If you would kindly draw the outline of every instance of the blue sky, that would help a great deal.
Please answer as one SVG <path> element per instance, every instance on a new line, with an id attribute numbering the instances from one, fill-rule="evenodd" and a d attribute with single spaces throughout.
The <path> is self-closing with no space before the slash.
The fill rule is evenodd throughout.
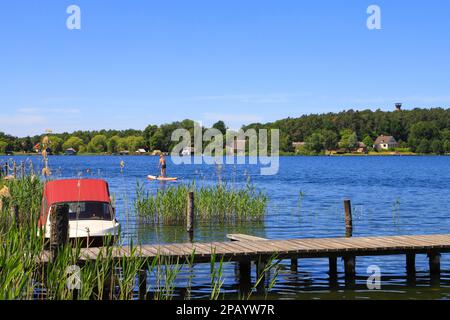
<path id="1" fill-rule="evenodd" d="M 407 107 L 450 107 L 450 101 L 450 2 L 446 0 L 413 1 L 317 0 L 174 0 L 168 1 L 64 0 L 17 0 L 0 3 L 0 131 L 21 136 L 42 133 L 47 127 L 57 132 L 85 129 L 133 128 L 142 129 L 148 124 L 158 124 L 190 118 L 208 125 L 222 118 L 232 129 L 251 122 L 265 122 L 304 114 L 367 108 L 389 110 L 399 100 Z M 373 3 L 381 7 L 382 30 L 367 30 L 367 7 Z M 67 7 L 76 3 L 81 9 L 81 30 L 66 29 Z"/>

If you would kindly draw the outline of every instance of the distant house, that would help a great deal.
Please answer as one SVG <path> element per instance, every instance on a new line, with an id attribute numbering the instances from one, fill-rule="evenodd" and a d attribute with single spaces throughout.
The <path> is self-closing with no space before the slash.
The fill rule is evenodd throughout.
<path id="1" fill-rule="evenodd" d="M 118 153 L 121 155 L 129 155 L 130 152 L 127 150 L 123 150 Z"/>
<path id="2" fill-rule="evenodd" d="M 356 153 L 368 153 L 367 145 L 366 144 L 362 142 L 358 142 L 356 150 Z"/>
<path id="3" fill-rule="evenodd" d="M 144 154 L 148 152 L 144 149 L 142 148 L 139 149 L 135 152 L 139 154 Z"/>
<path id="4" fill-rule="evenodd" d="M 69 148 L 65 150 L 65 155 L 69 156 L 73 156 L 77 154 L 77 151 L 73 148 Z"/>
<path id="5" fill-rule="evenodd" d="M 373 148 L 377 150 L 386 150 L 399 147 L 398 146 L 398 144 L 396 140 L 393 136 L 387 136 L 381 135 L 375 140 Z"/>

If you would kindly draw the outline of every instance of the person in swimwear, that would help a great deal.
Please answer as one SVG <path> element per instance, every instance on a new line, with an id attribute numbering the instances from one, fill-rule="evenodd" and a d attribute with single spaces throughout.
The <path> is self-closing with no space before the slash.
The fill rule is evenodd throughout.
<path id="1" fill-rule="evenodd" d="M 166 164 L 166 160 L 163 154 L 160 155 L 159 166 L 161 170 L 161 177 L 165 178 L 166 176 L 166 169 L 167 165 Z"/>

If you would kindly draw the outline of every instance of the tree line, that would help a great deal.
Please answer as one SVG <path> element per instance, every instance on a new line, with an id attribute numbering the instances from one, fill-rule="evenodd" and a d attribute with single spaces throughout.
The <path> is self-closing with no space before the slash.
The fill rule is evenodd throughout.
<path id="1" fill-rule="evenodd" d="M 337 113 L 315 114 L 306 115 L 296 118 L 288 118 L 268 123 L 256 123 L 244 126 L 242 130 L 255 129 L 280 129 L 280 151 L 288 153 L 296 151 L 293 142 L 304 142 L 304 153 L 319 154 L 326 150 L 341 148 L 350 149 L 356 147 L 358 143 L 363 142 L 370 148 L 375 140 L 379 135 L 394 136 L 398 143 L 399 148 L 425 154 L 430 153 L 439 154 L 450 153 L 450 109 L 437 108 L 427 109 L 417 109 L 390 112 L 365 110 L 361 111 L 348 110 Z M 115 153 L 125 150 L 132 152 L 144 147 L 147 151 L 158 150 L 169 153 L 178 142 L 171 140 L 172 131 L 182 128 L 190 131 L 193 137 L 194 121 L 188 119 L 161 125 L 149 125 L 143 130 L 118 130 L 76 131 L 72 133 L 51 134 L 52 153 L 62 153 L 67 149 L 72 148 L 81 153 Z M 0 132 L 0 153 L 11 152 L 34 152 L 34 148 L 41 140 L 43 135 L 19 138 Z M 228 128 L 223 121 L 219 121 L 212 126 L 224 134 Z"/>
<path id="2" fill-rule="evenodd" d="M 298 118 L 288 118 L 265 124 L 256 123 L 243 127 L 256 129 L 280 129 L 280 150 L 286 152 L 296 152 L 292 142 L 305 142 L 304 147 L 306 152 L 315 153 L 341 148 L 350 149 L 356 147 L 359 142 L 363 142 L 370 148 L 379 135 L 392 136 L 397 140 L 399 149 L 407 149 L 411 152 L 425 154 L 430 153 L 439 154 L 450 153 L 450 109 L 437 108 L 427 109 L 417 109 L 388 112 L 379 110 L 373 111 L 369 110 L 357 111 L 352 109 L 336 113 L 304 115 Z"/>
<path id="3" fill-rule="evenodd" d="M 143 130 L 136 130 L 132 129 L 124 130 L 76 131 L 72 133 L 49 134 L 51 152 L 55 154 L 60 154 L 71 148 L 80 153 L 91 153 L 96 154 L 109 153 L 111 154 L 123 151 L 135 152 L 139 149 L 144 149 L 147 151 L 159 150 L 163 152 L 170 152 L 178 142 L 171 141 L 171 136 L 173 131 L 180 128 L 188 130 L 193 137 L 194 127 L 194 121 L 188 119 L 180 122 L 174 122 L 158 126 L 154 125 L 149 125 Z M 0 132 L 0 154 L 9 153 L 31 153 L 35 152 L 35 148 L 41 143 L 43 136 L 48 134 L 23 137 L 16 137 Z M 225 134 L 227 127 L 223 121 L 219 121 L 212 126 Z"/>

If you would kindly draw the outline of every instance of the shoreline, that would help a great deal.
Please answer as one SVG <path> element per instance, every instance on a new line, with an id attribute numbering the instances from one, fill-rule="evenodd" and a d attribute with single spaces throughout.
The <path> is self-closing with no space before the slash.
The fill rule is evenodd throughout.
<path id="1" fill-rule="evenodd" d="M 326 154 L 308 155 L 304 155 L 289 153 L 283 153 L 278 155 L 281 157 L 397 157 L 401 156 L 418 157 L 443 157 L 450 156 L 450 154 L 434 154 L 400 153 L 381 153 L 359 154 L 348 153 L 344 154 Z M 102 156 L 117 157 L 159 157 L 159 155 L 145 154 L 130 154 L 126 155 L 114 154 L 106 154 L 85 153 L 81 154 L 73 155 L 57 154 L 53 154 L 48 156 L 51 157 L 55 156 L 66 157 L 84 157 L 93 156 L 98 157 Z M 31 153 L 18 153 L 14 154 L 0 154 L 0 157 L 41 157 L 41 154 Z M 249 155 L 234 155 L 234 157 L 249 157 Z"/>

